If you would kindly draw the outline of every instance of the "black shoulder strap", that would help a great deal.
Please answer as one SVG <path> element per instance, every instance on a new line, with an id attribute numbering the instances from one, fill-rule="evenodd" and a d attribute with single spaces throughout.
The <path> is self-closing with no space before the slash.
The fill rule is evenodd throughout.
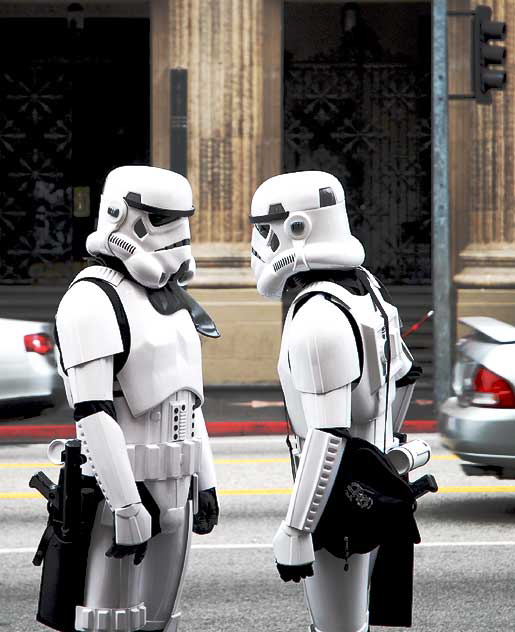
<path id="1" fill-rule="evenodd" d="M 350 308 L 337 297 L 322 290 L 315 290 L 315 291 L 307 293 L 300 297 L 294 305 L 292 319 L 294 318 L 298 311 L 309 299 L 318 294 L 322 294 L 325 298 L 327 300 L 337 307 L 347 318 L 353 330 L 356 342 L 360 367 L 360 377 L 354 382 L 359 382 L 363 373 L 364 361 L 364 347 L 360 331 L 355 319 L 352 315 Z"/>
<path id="2" fill-rule="evenodd" d="M 390 335 L 389 324 L 389 318 L 383 306 L 379 300 L 373 288 L 368 275 L 363 269 L 359 268 L 358 267 L 357 272 L 362 281 L 368 289 L 372 302 L 381 315 L 384 323 L 384 329 L 386 338 L 385 343 L 385 352 L 387 365 L 386 370 L 386 397 L 385 418 L 384 422 L 385 426 L 384 435 L 384 452 L 386 452 L 387 420 L 389 400 L 389 385 L 390 379 L 391 357 Z"/>
<path id="3" fill-rule="evenodd" d="M 123 351 L 114 355 L 114 375 L 116 376 L 121 371 L 125 364 L 129 355 L 131 346 L 131 340 L 130 329 L 126 313 L 120 298 L 117 292 L 111 284 L 105 280 L 94 277 L 83 277 L 73 284 L 83 281 L 87 281 L 93 283 L 103 290 L 111 302 L 119 326 L 123 347 Z M 57 327 L 55 324 L 54 329 L 55 341 L 59 350 L 60 361 L 63 372 L 67 374 L 62 359 L 62 355 L 60 347 Z"/>

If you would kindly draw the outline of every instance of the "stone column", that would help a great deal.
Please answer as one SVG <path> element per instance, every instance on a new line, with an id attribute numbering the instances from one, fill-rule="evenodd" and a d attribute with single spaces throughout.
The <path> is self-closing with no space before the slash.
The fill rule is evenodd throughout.
<path id="1" fill-rule="evenodd" d="M 492 6 L 494 20 L 507 21 L 508 38 L 505 44 L 508 51 L 507 73 L 509 77 L 505 91 L 497 94 L 494 90 L 493 104 L 489 106 L 475 106 L 473 112 L 473 132 L 474 136 L 473 165 L 471 184 L 472 194 L 467 245 L 460 255 L 464 268 L 457 277 L 458 284 L 477 286 L 504 287 L 515 285 L 514 210 L 515 197 L 514 193 L 514 127 L 515 107 L 513 100 L 515 93 L 513 77 L 514 64 L 511 46 L 515 43 L 515 4 L 510 0 L 505 2 L 495 1 Z"/>
<path id="2" fill-rule="evenodd" d="M 515 2 L 511 0 L 495 0 L 491 2 L 493 19 L 507 23 L 507 39 L 504 44 L 507 50 L 506 70 L 509 78 L 504 92 L 494 92 L 492 106 L 481 106 L 473 102 L 472 119 L 472 167 L 469 184 L 470 192 L 469 210 L 461 224 L 464 230 L 465 243 L 459 254 L 458 270 L 455 280 L 458 291 L 458 315 L 482 314 L 501 318 L 515 323 L 515 217 L 515 57 L 513 53 L 515 41 Z"/>
<path id="3" fill-rule="evenodd" d="M 204 342 L 205 379 L 209 384 L 234 383 L 277 382 L 276 365 L 280 338 L 281 304 L 264 300 L 256 292 L 250 269 L 250 226 L 248 220 L 252 195 L 262 180 L 281 172 L 282 80 L 282 0 L 152 0 L 153 57 L 152 72 L 153 84 L 152 131 L 154 164 L 168 167 L 170 163 L 170 125 L 169 69 L 184 68 L 188 74 L 188 178 L 192 185 L 196 212 L 191 221 L 193 250 L 197 263 L 197 275 L 191 290 L 214 317 L 222 333 L 222 340 Z"/>
<path id="4" fill-rule="evenodd" d="M 276 89 L 277 103 L 270 103 L 269 87 L 271 70 L 279 66 L 281 58 L 281 39 L 273 35 L 280 30 L 280 16 L 273 15 L 273 9 L 281 4 L 268 0 L 170 0 L 170 67 L 187 68 L 188 75 L 188 176 L 193 188 L 198 211 L 193 218 L 192 225 L 195 253 L 200 267 L 199 276 L 201 284 L 252 285 L 249 273 L 249 234 L 248 214 L 253 193 L 263 179 L 280 171 L 280 152 L 270 156 L 269 146 L 280 133 L 280 129 L 270 129 L 270 117 L 275 120 L 281 111 L 281 91 Z M 269 109 L 265 108 L 265 93 Z M 270 32 L 270 23 L 276 28 Z"/>

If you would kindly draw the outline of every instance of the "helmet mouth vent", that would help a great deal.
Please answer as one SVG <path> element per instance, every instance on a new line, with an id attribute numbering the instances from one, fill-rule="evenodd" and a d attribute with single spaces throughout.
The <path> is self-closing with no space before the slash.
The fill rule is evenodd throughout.
<path id="1" fill-rule="evenodd" d="M 132 255 L 136 251 L 136 247 L 115 234 L 111 234 L 109 237 L 109 243 L 114 245 L 123 250 L 130 253 Z"/>
<path id="2" fill-rule="evenodd" d="M 295 255 L 293 254 L 289 254 L 284 257 L 280 259 L 273 264 L 273 268 L 275 272 L 277 272 L 283 268 L 289 265 L 292 265 L 295 261 Z"/>

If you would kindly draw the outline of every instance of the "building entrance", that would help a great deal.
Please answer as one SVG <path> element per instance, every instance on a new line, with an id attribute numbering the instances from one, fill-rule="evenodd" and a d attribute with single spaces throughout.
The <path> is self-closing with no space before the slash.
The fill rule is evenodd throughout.
<path id="1" fill-rule="evenodd" d="M 283 165 L 285 171 L 324 170 L 338 177 L 344 186 L 352 231 L 364 245 L 367 254 L 365 265 L 389 287 L 406 326 L 416 321 L 431 307 L 431 10 L 430 3 L 363 3 L 327 4 L 290 2 L 285 4 L 284 29 L 284 90 Z M 432 337 L 430 323 L 409 340 L 418 362 L 424 365 L 425 376 L 417 390 L 421 399 L 431 399 Z"/>
<path id="2" fill-rule="evenodd" d="M 364 244 L 367 255 L 366 265 L 388 284 L 429 284 L 431 279 L 430 238 L 431 190 L 430 4 L 353 4 L 331 5 L 287 3 L 285 12 L 284 165 L 286 171 L 318 169 L 330 172 L 339 178 L 346 191 L 348 209 L 353 231 Z"/>
<path id="3" fill-rule="evenodd" d="M 0 271 L 0 283 L 18 284 L 38 282 L 61 275 L 64 279 L 70 275 L 70 263 L 85 257 L 84 244 L 86 235 L 91 232 L 104 178 L 109 170 L 122 164 L 149 164 L 149 104 L 150 100 L 149 57 L 149 20 L 142 18 L 88 18 L 84 20 L 74 16 L 73 20 L 53 18 L 4 18 L 0 20 Z"/>

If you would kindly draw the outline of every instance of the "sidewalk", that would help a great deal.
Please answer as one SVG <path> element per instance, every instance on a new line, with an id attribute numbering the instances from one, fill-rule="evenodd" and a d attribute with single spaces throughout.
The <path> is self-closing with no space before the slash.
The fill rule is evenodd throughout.
<path id="1" fill-rule="evenodd" d="M 239 387 L 230 387 L 206 388 L 206 399 L 203 409 L 207 424 L 208 433 L 212 436 L 228 436 L 285 434 L 287 430 L 282 399 L 279 389 L 268 385 L 257 389 L 243 389 Z M 7 417 L 0 419 L 0 443 L 26 443 L 42 441 L 46 442 L 55 438 L 68 438 L 75 435 L 72 410 L 64 402 L 56 408 L 48 409 L 39 417 L 30 419 L 15 419 Z M 410 408 L 403 429 L 407 433 L 428 432 L 437 432 L 437 426 L 431 404 L 427 402 L 420 403 L 416 399 Z"/>

